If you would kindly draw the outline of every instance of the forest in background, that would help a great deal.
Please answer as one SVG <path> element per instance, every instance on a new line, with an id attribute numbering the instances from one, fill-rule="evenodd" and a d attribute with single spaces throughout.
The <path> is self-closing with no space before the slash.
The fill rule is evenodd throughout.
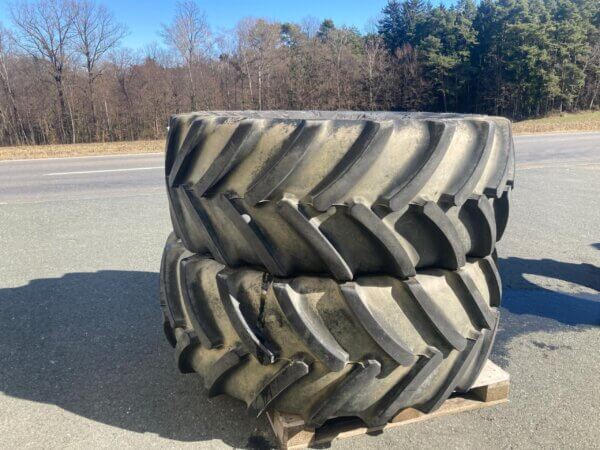
<path id="1" fill-rule="evenodd" d="M 458 0 L 452 7 L 434 6 L 422 0 L 390 1 L 366 32 L 309 17 L 295 23 L 281 23 L 265 18 L 243 18 L 233 30 L 216 34 L 198 2 L 186 0 L 174 4 L 174 18 L 157 31 L 158 41 L 136 51 L 120 45 L 128 30 L 108 9 L 93 0 L 18 0 L 9 4 L 10 22 L 0 25 L 0 145 L 46 144 L 151 139 L 163 138 L 169 115 L 193 110 L 282 109 L 445 111 L 502 115 L 515 119 L 540 116 L 553 111 L 573 111 L 599 108 L 600 99 L 600 1 L 592 0 Z"/>

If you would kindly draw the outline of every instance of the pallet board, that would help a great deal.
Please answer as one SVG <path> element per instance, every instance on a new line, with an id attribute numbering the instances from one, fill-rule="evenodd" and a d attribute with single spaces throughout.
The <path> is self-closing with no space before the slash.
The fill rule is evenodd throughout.
<path id="1" fill-rule="evenodd" d="M 331 419 L 318 429 L 306 427 L 301 417 L 276 411 L 268 411 L 267 416 L 281 448 L 290 450 L 299 449 L 365 434 L 377 434 L 394 427 L 427 420 L 443 416 L 487 407 L 503 403 L 508 401 L 509 387 L 509 374 L 488 359 L 481 373 L 468 393 L 452 396 L 436 411 L 426 414 L 412 408 L 408 408 L 401 411 L 387 424 L 380 427 L 368 428 L 358 419 L 349 418 Z"/>

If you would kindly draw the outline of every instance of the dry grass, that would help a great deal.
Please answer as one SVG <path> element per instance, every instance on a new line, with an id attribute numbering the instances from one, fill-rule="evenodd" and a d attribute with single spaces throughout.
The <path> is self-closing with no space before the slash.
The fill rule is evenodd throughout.
<path id="1" fill-rule="evenodd" d="M 552 115 L 544 118 L 521 121 L 513 124 L 513 130 L 515 134 L 545 133 L 552 132 L 594 131 L 600 131 L 600 111 L 588 111 L 590 112 L 572 113 L 565 113 L 558 115 Z"/>
<path id="2" fill-rule="evenodd" d="M 102 143 L 59 145 L 24 146 L 0 147 L 0 160 L 48 158 L 96 155 L 125 154 L 157 152 L 164 152 L 165 140 L 145 140 L 143 141 L 133 141 Z"/>

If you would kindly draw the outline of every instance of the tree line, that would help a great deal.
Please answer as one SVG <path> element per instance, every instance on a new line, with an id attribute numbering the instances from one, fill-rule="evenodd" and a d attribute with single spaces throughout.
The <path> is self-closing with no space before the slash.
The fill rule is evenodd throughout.
<path id="1" fill-rule="evenodd" d="M 360 33 L 356 28 L 336 25 L 332 20 L 303 19 L 297 23 L 282 23 L 268 19 L 244 18 L 229 32 L 215 33 L 200 6 L 192 0 L 175 3 L 175 17 L 158 31 L 159 42 L 134 51 L 121 45 L 128 30 L 103 6 L 93 0 L 17 0 L 9 5 L 10 21 L 0 27 L 0 145 L 65 143 L 162 138 L 169 115 L 192 110 L 245 109 L 417 110 L 486 113 L 518 119 L 559 111 L 598 108 L 600 89 L 600 3 L 596 0 L 480 0 L 459 0 L 451 7 L 434 6 L 422 0 L 390 0 L 366 32 Z"/>

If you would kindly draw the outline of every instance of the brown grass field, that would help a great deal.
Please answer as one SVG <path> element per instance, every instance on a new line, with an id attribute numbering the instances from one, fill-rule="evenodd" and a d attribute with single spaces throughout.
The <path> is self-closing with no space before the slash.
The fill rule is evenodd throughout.
<path id="1" fill-rule="evenodd" d="M 141 153 L 160 152 L 164 151 L 165 140 L 144 140 L 142 141 L 132 141 L 101 143 L 58 145 L 25 146 L 11 147 L 0 147 L 0 160 L 29 159 L 62 157 Z M 593 112 L 569 113 L 513 123 L 514 135 L 538 133 L 600 131 L 600 111 Z"/>
<path id="2" fill-rule="evenodd" d="M 84 156 L 122 154 L 147 153 L 164 151 L 165 144 L 165 140 L 145 140 L 141 141 L 131 141 L 100 143 L 74 144 L 64 145 L 17 146 L 13 147 L 0 147 L 0 160 L 23 159 L 52 158 L 61 157 Z"/>
<path id="3" fill-rule="evenodd" d="M 547 117 L 516 122 L 513 125 L 513 133 L 518 134 L 547 133 L 554 132 L 571 132 L 600 131 L 600 111 L 587 111 L 589 112 L 571 113 L 566 113 L 559 115 L 552 115 Z"/>

